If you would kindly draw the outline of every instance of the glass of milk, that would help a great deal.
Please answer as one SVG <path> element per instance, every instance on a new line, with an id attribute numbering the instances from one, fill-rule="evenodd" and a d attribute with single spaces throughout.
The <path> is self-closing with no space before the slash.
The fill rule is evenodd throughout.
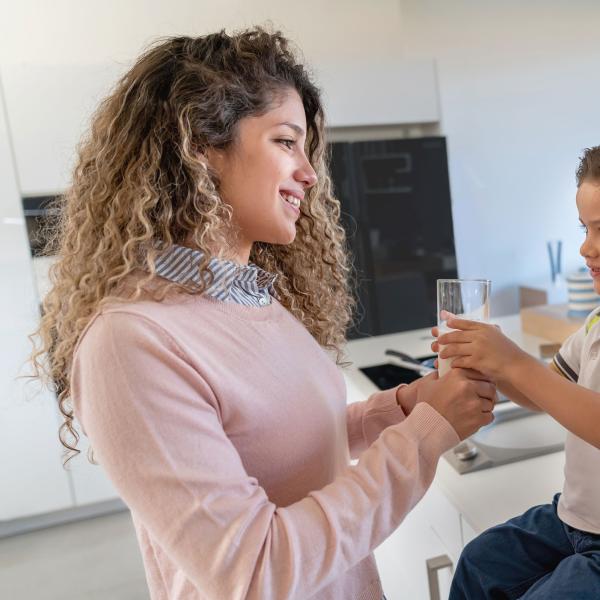
<path id="1" fill-rule="evenodd" d="M 440 336 L 452 330 L 447 325 L 447 319 L 452 316 L 469 320 L 485 322 L 489 322 L 491 281 L 483 279 L 437 279 L 437 323 Z M 438 371 L 440 378 L 451 369 L 451 359 L 443 359 L 438 357 Z M 443 345 L 438 349 L 441 353 Z"/>

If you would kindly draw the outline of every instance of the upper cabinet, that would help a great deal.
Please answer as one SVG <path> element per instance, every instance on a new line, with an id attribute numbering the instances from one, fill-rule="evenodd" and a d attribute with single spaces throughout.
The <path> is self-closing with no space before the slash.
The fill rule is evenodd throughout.
<path id="1" fill-rule="evenodd" d="M 88 127 L 92 113 L 127 67 L 116 63 L 50 65 L 15 63 L 2 66 L 9 123 L 12 133 L 21 192 L 24 196 L 49 195 L 63 191 L 70 180 L 77 144 Z M 323 58 L 314 64 L 315 79 L 322 90 L 328 127 L 341 127 L 433 123 L 439 120 L 435 61 L 400 59 L 391 52 L 374 60 L 373 56 L 331 59 Z"/>
<path id="2" fill-rule="evenodd" d="M 315 72 L 319 85 L 323 92 L 328 127 L 345 127 L 402 124 L 433 123 L 439 121 L 439 112 L 436 69 L 434 60 L 400 60 L 393 55 L 382 56 L 375 60 L 371 57 L 333 63 L 322 63 L 316 66 Z"/>
<path id="3" fill-rule="evenodd" d="M 0 73 L 0 224 L 13 223 L 23 218 L 19 188 L 16 176 L 14 158 L 11 149 L 11 139 L 9 127 L 6 117 L 6 112 L 4 100 L 4 84 Z"/>
<path id="4" fill-rule="evenodd" d="M 121 65 L 90 64 L 86 65 L 75 64 L 53 65 L 15 63 L 2 66 L 8 118 L 12 134 L 20 187 L 23 196 L 50 195 L 63 191 L 69 183 L 76 153 L 76 146 L 88 127 L 90 118 L 98 103 L 108 92 L 123 70 Z"/>

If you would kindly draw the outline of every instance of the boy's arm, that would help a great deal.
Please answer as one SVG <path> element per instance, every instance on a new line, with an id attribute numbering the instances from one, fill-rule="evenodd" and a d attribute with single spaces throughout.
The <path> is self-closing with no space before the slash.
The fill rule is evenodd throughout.
<path id="1" fill-rule="evenodd" d="M 536 404 L 529 398 L 525 396 L 522 392 L 518 390 L 506 380 L 501 380 L 497 382 L 498 390 L 514 402 L 530 410 L 540 412 L 545 412 L 540 406 Z M 548 368 L 560 375 L 563 375 L 553 362 L 548 364 Z"/>
<path id="2" fill-rule="evenodd" d="M 532 357 L 527 356 L 516 362 L 508 368 L 506 373 L 508 383 L 516 388 L 542 410 L 549 414 L 567 429 L 585 441 L 600 449 L 600 442 L 600 394 L 571 381 L 558 372 L 556 367 L 549 369 Z"/>
<path id="3" fill-rule="evenodd" d="M 518 390 L 506 380 L 499 380 L 497 383 L 498 390 L 514 402 L 532 411 L 543 411 L 540 407 Z"/>

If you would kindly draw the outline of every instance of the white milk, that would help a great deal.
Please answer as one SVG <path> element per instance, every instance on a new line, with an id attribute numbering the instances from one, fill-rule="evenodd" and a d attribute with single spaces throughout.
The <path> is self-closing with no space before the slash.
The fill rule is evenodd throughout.
<path id="1" fill-rule="evenodd" d="M 489 320 L 487 316 L 487 307 L 482 307 L 466 315 L 455 315 L 459 318 L 473 321 L 488 322 Z M 444 346 L 440 344 L 438 355 L 438 371 L 439 377 L 441 377 L 450 371 L 452 359 L 447 358 L 443 359 L 439 357 L 439 352 L 441 352 Z M 442 321 L 438 327 L 439 333 L 439 337 L 446 333 L 457 330 L 447 327 L 447 321 Z"/>
<path id="2" fill-rule="evenodd" d="M 452 359 L 444 358 L 439 358 L 439 352 L 441 352 L 444 347 L 443 345 L 440 345 L 438 355 L 438 371 L 439 377 L 441 377 L 448 373 L 451 369 L 451 363 Z M 438 327 L 439 337 L 454 330 L 448 327 L 445 320 Z"/>

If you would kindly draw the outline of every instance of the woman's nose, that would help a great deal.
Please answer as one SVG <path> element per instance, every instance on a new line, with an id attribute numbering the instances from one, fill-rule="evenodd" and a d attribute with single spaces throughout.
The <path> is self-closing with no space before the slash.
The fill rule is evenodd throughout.
<path id="1" fill-rule="evenodd" d="M 304 164 L 300 167 L 296 173 L 296 180 L 302 183 L 306 190 L 316 184 L 318 179 L 315 171 L 309 161 L 305 158 Z"/>

